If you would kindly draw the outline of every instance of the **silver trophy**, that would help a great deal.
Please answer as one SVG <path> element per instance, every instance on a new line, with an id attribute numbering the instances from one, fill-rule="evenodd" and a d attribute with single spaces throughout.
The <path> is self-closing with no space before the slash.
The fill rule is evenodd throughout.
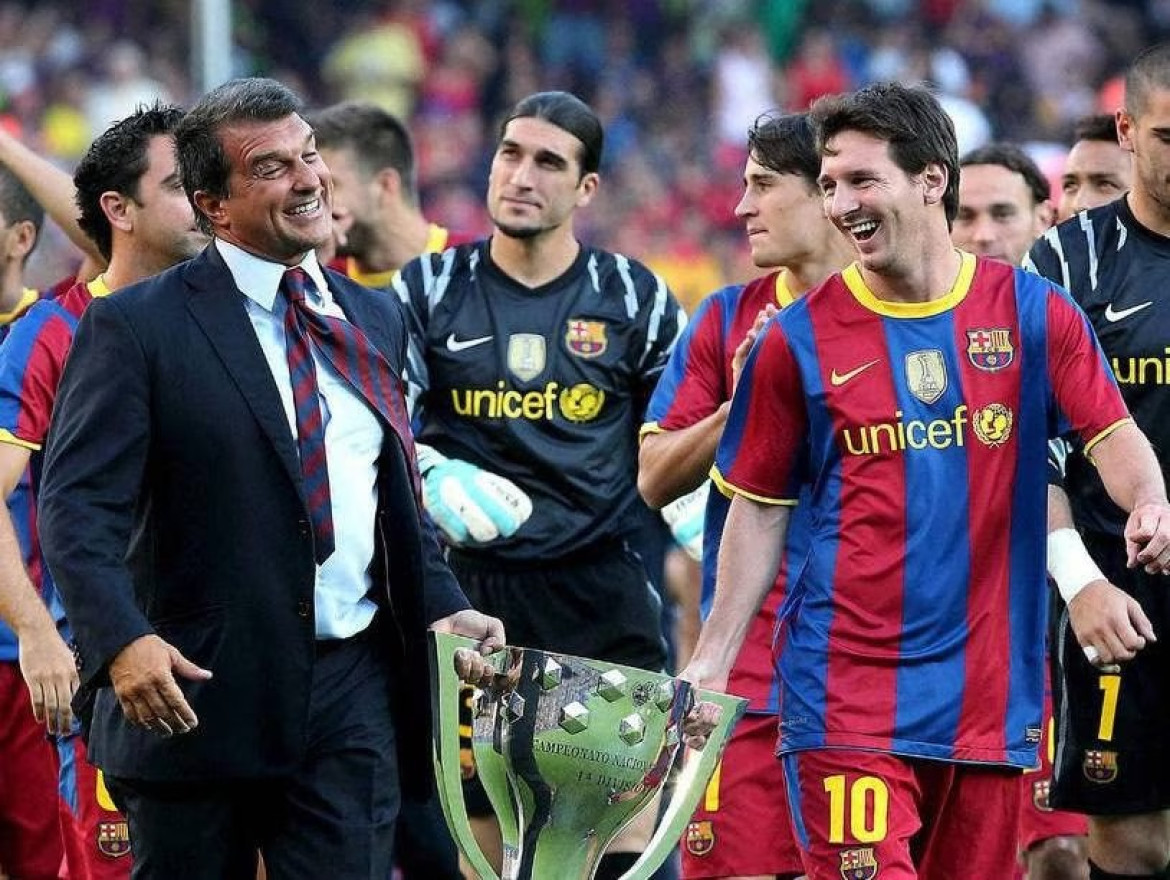
<path id="1" fill-rule="evenodd" d="M 646 670 L 529 648 L 504 647 L 486 658 L 495 671 L 492 682 L 474 693 L 472 705 L 472 746 L 476 771 L 499 820 L 505 852 L 502 874 L 496 874 L 473 837 L 464 802 L 459 737 L 460 680 L 455 667 L 455 651 L 474 648 L 474 642 L 462 637 L 432 632 L 434 654 L 432 698 L 436 779 L 442 808 L 459 848 L 482 878 L 510 880 L 589 880 L 612 838 L 663 790 L 682 743 L 682 724 L 696 697 L 689 682 Z M 702 751 L 690 751 L 674 782 L 652 840 L 624 880 L 648 879 L 677 844 L 715 768 L 730 733 L 747 706 L 745 699 L 702 691 L 699 698 L 721 706 L 721 718 Z"/>

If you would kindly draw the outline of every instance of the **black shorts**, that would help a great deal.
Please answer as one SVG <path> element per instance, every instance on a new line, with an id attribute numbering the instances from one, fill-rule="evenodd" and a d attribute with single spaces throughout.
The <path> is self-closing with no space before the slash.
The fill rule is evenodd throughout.
<path id="1" fill-rule="evenodd" d="M 534 568 L 495 566 L 459 551 L 450 551 L 449 565 L 475 609 L 503 620 L 508 644 L 602 660 L 657 671 L 665 668 L 666 648 L 660 625 L 661 601 L 639 556 L 624 542 L 612 541 L 575 555 L 573 561 L 556 561 Z"/>
<path id="2" fill-rule="evenodd" d="M 1067 612 L 1061 604 L 1053 644 L 1057 743 L 1050 803 L 1053 807 L 1098 815 L 1123 815 L 1170 809 L 1170 655 L 1167 651 L 1170 630 L 1170 578 L 1127 568 L 1123 538 L 1091 532 L 1084 536 L 1087 549 L 1108 579 L 1135 598 L 1149 617 L 1159 641 L 1146 646 L 1135 659 L 1120 665 L 1120 673 L 1104 672 L 1088 663 L 1069 624 Z"/>
<path id="3" fill-rule="evenodd" d="M 449 555 L 449 564 L 474 608 L 503 620 L 508 644 L 585 657 L 656 671 L 665 669 L 666 647 L 660 624 L 661 600 L 649 580 L 640 557 L 623 542 L 613 540 L 576 555 L 572 561 L 554 561 L 539 568 L 497 567 L 454 550 Z M 482 788 L 465 765 L 464 797 L 469 816 L 489 816 L 493 811 Z"/>

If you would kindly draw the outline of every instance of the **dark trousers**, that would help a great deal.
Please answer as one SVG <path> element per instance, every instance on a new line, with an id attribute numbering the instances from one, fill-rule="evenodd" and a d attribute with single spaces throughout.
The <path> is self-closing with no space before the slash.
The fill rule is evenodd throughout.
<path id="1" fill-rule="evenodd" d="M 388 663 L 372 637 L 357 637 L 320 652 L 314 667 L 306 755 L 291 777 L 203 782 L 162 783 L 123 778 L 107 778 L 108 789 L 127 815 L 134 847 L 133 880 L 255 880 L 257 851 L 263 854 L 269 880 L 299 880 L 322 877 L 350 880 L 386 880 L 390 875 L 395 823 L 400 803 Z"/>

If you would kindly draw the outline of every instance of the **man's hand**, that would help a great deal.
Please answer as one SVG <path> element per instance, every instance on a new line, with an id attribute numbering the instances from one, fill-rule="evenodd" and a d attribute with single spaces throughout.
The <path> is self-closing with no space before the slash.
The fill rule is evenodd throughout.
<path id="1" fill-rule="evenodd" d="M 765 324 L 779 311 L 778 307 L 768 304 L 757 315 L 752 326 L 736 348 L 732 360 L 733 392 L 737 385 L 749 353 Z"/>
<path id="2" fill-rule="evenodd" d="M 198 723 L 197 717 L 178 686 L 175 676 L 198 681 L 211 679 L 213 673 L 190 662 L 174 647 L 155 635 L 147 635 L 138 638 L 122 649 L 110 664 L 109 677 L 127 720 L 166 737 L 194 729 Z"/>
<path id="3" fill-rule="evenodd" d="M 670 528 L 673 538 L 695 562 L 701 562 L 703 553 L 703 538 L 706 506 L 709 493 L 710 481 L 704 481 L 698 488 L 678 498 L 661 508 L 662 518 Z"/>
<path id="4" fill-rule="evenodd" d="M 693 658 L 686 668 L 679 672 L 677 677 L 690 683 L 694 689 L 695 703 L 688 712 L 683 724 L 683 733 L 684 743 L 690 748 L 698 750 L 703 748 L 721 717 L 721 709 L 717 704 L 702 701 L 698 692 L 700 688 L 721 693 L 726 692 L 729 670 L 717 670 L 697 659 Z"/>
<path id="5" fill-rule="evenodd" d="M 448 458 L 430 447 L 420 444 L 418 448 L 419 469 L 423 477 L 423 501 L 429 514 L 450 542 L 458 546 L 471 542 L 482 543 L 513 535 L 531 515 L 532 503 L 528 495 L 508 479 L 481 469 L 466 461 Z"/>
<path id="6" fill-rule="evenodd" d="M 70 731 L 73 721 L 71 701 L 79 685 L 79 678 L 73 653 L 61 637 L 54 625 L 23 632 L 19 640 L 19 661 L 22 674 L 29 689 L 34 715 L 38 723 L 45 723 L 49 734 L 64 735 Z"/>
<path id="7" fill-rule="evenodd" d="M 477 650 L 459 649 L 455 654 L 456 671 L 462 681 L 472 685 L 480 686 L 490 682 L 496 670 L 483 658 L 505 646 L 505 633 L 503 623 L 497 618 L 485 615 L 472 609 L 465 609 L 431 623 L 430 629 L 438 632 L 465 636 L 478 640 Z"/>
<path id="8" fill-rule="evenodd" d="M 1125 535 L 1128 567 L 1133 568 L 1141 565 L 1150 574 L 1170 574 L 1170 505 L 1163 501 L 1145 503 L 1135 506 L 1129 516 L 1125 529 Z"/>
<path id="9" fill-rule="evenodd" d="M 1070 622 L 1079 644 L 1094 665 L 1105 666 L 1132 659 L 1149 642 L 1157 641 L 1154 631 L 1148 618 L 1137 601 L 1106 580 L 1094 580 L 1079 591 L 1067 605 Z"/>

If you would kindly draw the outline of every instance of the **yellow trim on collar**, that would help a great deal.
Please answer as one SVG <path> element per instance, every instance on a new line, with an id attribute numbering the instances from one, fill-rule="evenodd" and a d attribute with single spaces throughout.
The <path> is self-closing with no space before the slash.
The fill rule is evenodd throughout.
<path id="1" fill-rule="evenodd" d="M 843 280 L 859 304 L 871 311 L 886 316 L 898 318 L 915 318 L 928 317 L 943 313 L 957 306 L 969 292 L 976 265 L 975 257 L 971 253 L 960 251 L 961 263 L 959 272 L 951 289 L 943 297 L 920 303 L 897 302 L 880 299 L 870 290 L 863 279 L 859 264 L 855 261 L 842 272 Z"/>
<path id="2" fill-rule="evenodd" d="M 777 304 L 780 308 L 784 308 L 792 304 L 796 300 L 797 296 L 793 292 L 787 280 L 789 273 L 787 269 L 783 269 L 776 274 L 775 283 L 775 297 Z"/>
<path id="3" fill-rule="evenodd" d="M 432 222 L 429 226 L 428 237 L 425 247 L 425 253 L 437 253 L 443 251 L 446 247 L 449 236 L 448 230 Z"/>
<path id="4" fill-rule="evenodd" d="M 0 312 L 0 325 L 5 325 L 10 323 L 25 312 L 39 297 L 39 292 L 34 289 L 25 287 L 22 291 L 21 298 L 11 311 L 4 312 Z"/>
<path id="5" fill-rule="evenodd" d="M 89 281 L 86 285 L 88 291 L 92 297 L 98 298 L 110 295 L 112 292 L 106 282 L 104 274 L 102 274 Z"/>

